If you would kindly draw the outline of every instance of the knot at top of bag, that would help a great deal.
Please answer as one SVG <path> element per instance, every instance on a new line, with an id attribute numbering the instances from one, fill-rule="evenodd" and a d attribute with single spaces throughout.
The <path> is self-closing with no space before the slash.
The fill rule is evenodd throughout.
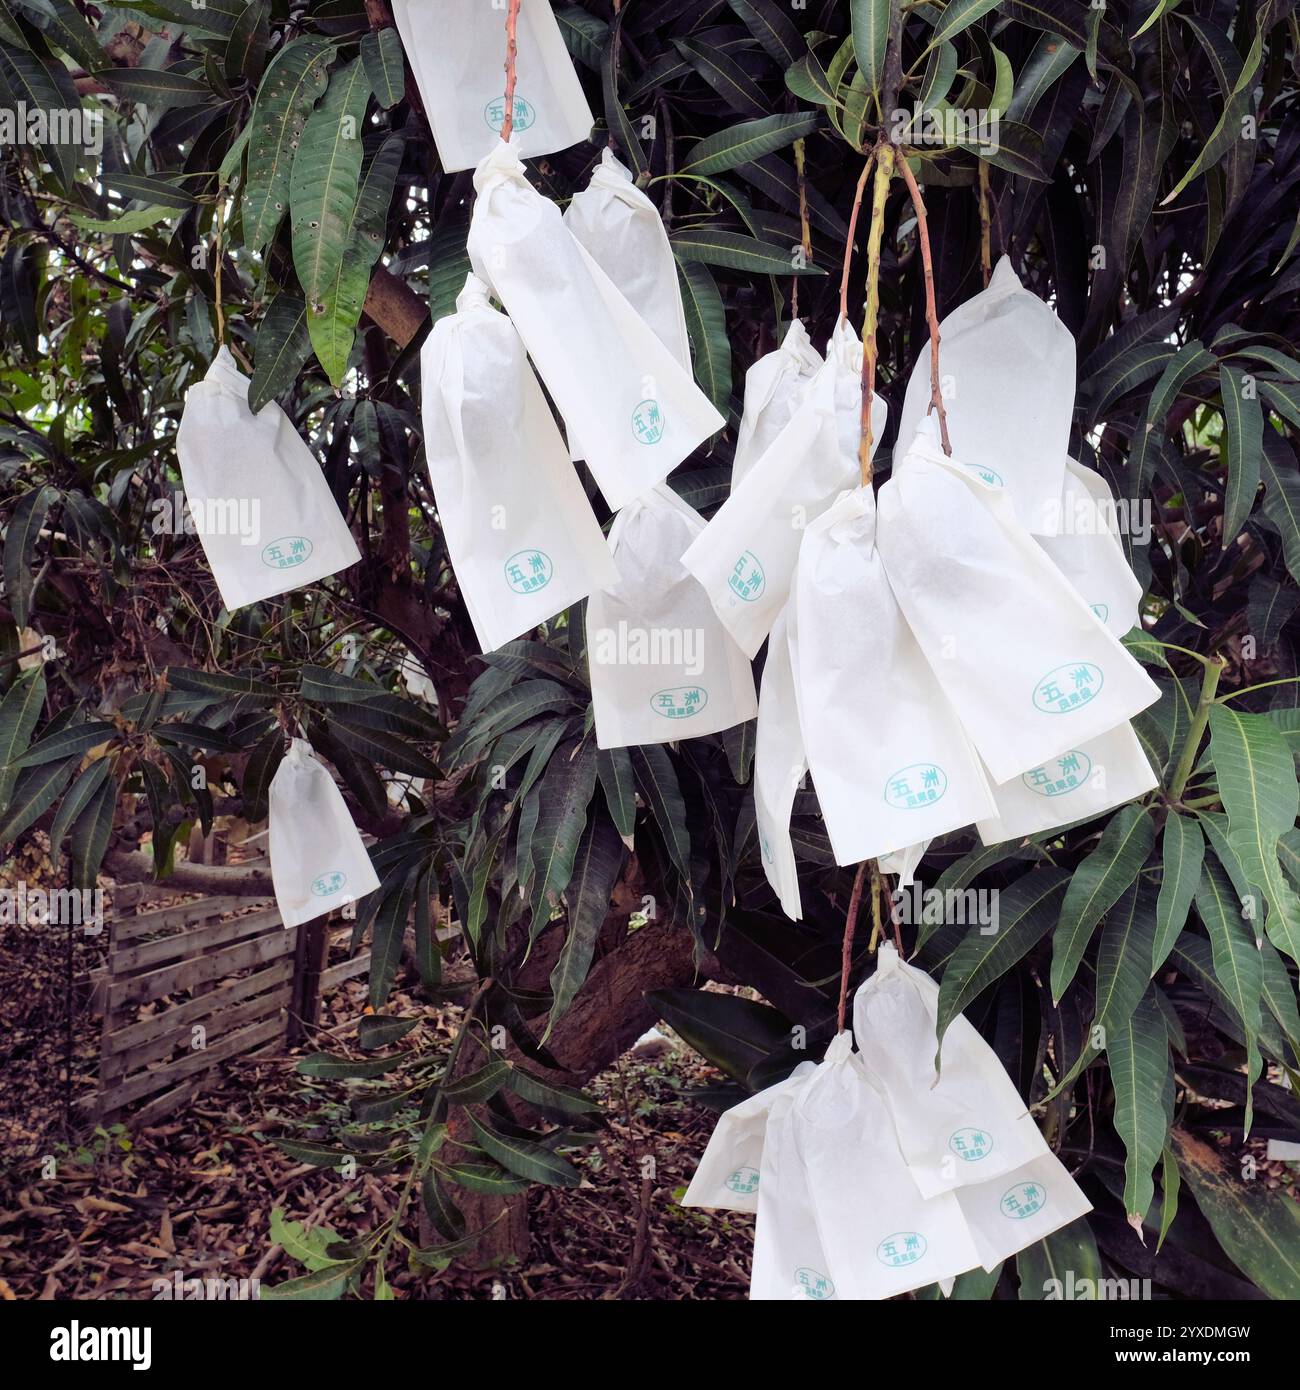
<path id="1" fill-rule="evenodd" d="M 851 1030 L 845 1029 L 834 1037 L 828 1046 L 823 1060 L 825 1065 L 835 1065 L 842 1064 L 853 1055 L 853 1036 Z"/>
<path id="2" fill-rule="evenodd" d="M 894 945 L 888 942 L 882 942 L 878 950 L 877 963 L 877 968 L 872 978 L 879 979 L 902 968 L 903 963 Z"/>
<path id="3" fill-rule="evenodd" d="M 588 185 L 588 189 L 600 189 L 617 194 L 625 194 L 631 191 L 635 193 L 639 202 L 645 199 L 645 195 L 635 188 L 634 177 L 631 171 L 606 146 L 600 162 L 593 170 Z"/>
<path id="4" fill-rule="evenodd" d="M 510 142 L 501 141 L 478 163 L 473 176 L 473 185 L 476 193 L 481 195 L 491 184 L 507 179 L 513 179 L 526 184 L 525 165 L 519 157 L 513 138 Z"/>
<path id="5" fill-rule="evenodd" d="M 862 342 L 848 318 L 841 318 L 837 324 L 827 344 L 826 361 L 835 363 L 842 369 L 855 373 L 860 373 L 862 364 L 863 352 Z"/>
<path id="6" fill-rule="evenodd" d="M 874 545 L 876 518 L 875 494 L 871 487 L 858 486 L 841 492 L 825 513 L 808 527 L 805 534 L 815 527 L 826 533 L 829 539 L 836 544 L 849 544 L 864 543 L 869 547 Z"/>
<path id="7" fill-rule="evenodd" d="M 490 298 L 490 289 L 487 283 L 471 271 L 467 274 L 464 284 L 455 301 L 456 311 L 461 312 L 478 308 L 491 309 Z"/>
<path id="8" fill-rule="evenodd" d="M 230 391 L 242 399 L 247 400 L 250 381 L 242 372 L 229 348 L 223 344 L 219 349 L 203 379 L 203 384 L 213 386 Z"/>
<path id="9" fill-rule="evenodd" d="M 823 364 L 823 358 L 816 350 L 801 320 L 793 319 L 782 341 L 779 350 L 782 356 L 789 359 L 803 372 L 810 374 L 816 371 Z"/>
<path id="10" fill-rule="evenodd" d="M 286 760 L 296 766 L 303 767 L 316 762 L 314 751 L 309 741 L 303 738 L 293 737 L 290 743 L 290 747 L 286 755 Z"/>

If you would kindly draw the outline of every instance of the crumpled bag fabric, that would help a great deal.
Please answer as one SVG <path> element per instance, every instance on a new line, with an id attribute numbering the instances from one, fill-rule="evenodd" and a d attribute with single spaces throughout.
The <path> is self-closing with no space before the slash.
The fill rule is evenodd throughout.
<path id="1" fill-rule="evenodd" d="M 791 323 L 780 346 L 756 360 L 746 373 L 742 419 L 738 431 L 732 468 L 731 486 L 734 490 L 787 424 L 824 360 L 812 344 L 802 322 L 796 318 Z"/>

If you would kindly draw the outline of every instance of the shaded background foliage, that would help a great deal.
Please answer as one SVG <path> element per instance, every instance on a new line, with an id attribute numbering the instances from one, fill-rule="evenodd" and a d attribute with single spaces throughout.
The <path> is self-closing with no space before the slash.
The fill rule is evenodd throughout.
<path id="1" fill-rule="evenodd" d="M 316 1162 L 405 1163 L 440 1242 L 417 1256 L 436 1265 L 475 1249 L 477 1233 L 532 1181 L 567 1184 L 600 1116 L 574 1086 L 602 1061 L 594 1032 L 560 1045 L 603 960 L 725 1074 L 714 1104 L 785 1075 L 798 1022 L 815 1054 L 831 1035 L 849 871 L 836 868 L 808 788 L 793 823 L 807 920 L 780 917 L 758 863 L 751 789 L 752 725 L 675 745 L 597 752 L 592 734 L 581 606 L 501 651 L 480 658 L 446 555 L 420 448 L 418 345 L 464 281 L 472 178 L 443 173 L 384 2 L 0 0 L 2 103 L 103 115 L 103 156 L 52 142 L 6 147 L 0 184 L 0 503 L 5 523 L 0 648 L 0 842 L 45 832 L 77 885 L 126 866 L 144 831 L 157 873 L 170 872 L 183 831 L 226 815 L 257 823 L 292 719 L 336 768 L 383 879 L 356 922 L 372 944 L 371 1004 L 383 1008 L 410 924 L 425 990 L 469 1000 L 471 1021 L 453 1055 L 411 1059 L 389 1050 L 409 1021 L 368 1018 L 358 1040 L 372 1059 L 314 1058 L 313 1074 L 368 1079 L 337 1144 L 316 1146 Z M 730 423 L 670 480 L 706 514 L 725 496 L 744 371 L 799 314 L 819 344 L 834 326 L 851 206 L 863 156 L 893 112 L 998 111 L 999 147 L 917 142 L 942 314 L 981 287 L 983 185 L 989 256 L 1004 254 L 1077 336 L 1079 372 L 1072 450 L 1154 515 L 1150 543 L 1125 542 L 1145 589 L 1144 632 L 1129 639 L 1163 690 L 1137 729 L 1163 783 L 1140 807 L 987 851 L 958 834 L 930 847 L 923 882 L 1001 890 L 998 933 L 924 922 L 908 943 L 941 982 L 944 1018 L 963 1008 L 983 1030 L 1097 1205 L 1093 1216 L 1019 1257 L 1022 1297 L 1055 1267 L 1149 1278 L 1184 1297 L 1300 1296 L 1300 1223 L 1295 1205 L 1257 1180 L 1244 1136 L 1298 1138 L 1296 964 L 1300 956 L 1296 803 L 1300 380 L 1300 29 L 1290 2 L 957 0 L 907 9 L 900 51 L 887 47 L 889 0 L 784 5 L 778 0 L 592 0 L 556 11 L 599 122 L 589 143 L 529 164 L 536 186 L 563 202 L 611 143 L 661 209 L 679 264 L 697 379 Z M 156 523 L 178 506 L 174 435 L 186 387 L 204 373 L 222 332 L 252 370 L 254 402 L 278 399 L 311 446 L 362 547 L 362 563 L 310 590 L 226 614 L 193 537 Z M 885 210 L 879 381 L 892 413 L 927 334 L 915 217 L 898 180 Z M 308 1274 L 309 1291 L 337 1296 L 389 1256 L 393 1225 Z M 651 972 L 636 937 L 656 930 L 677 943 L 677 971 Z M 755 987 L 767 1003 L 693 988 L 695 969 Z M 449 922 L 477 980 L 443 978 Z M 968 1298 L 1014 1290 L 1010 1277 L 963 1279 Z M 861 322 L 863 279 L 856 261 L 847 307 Z M 343 174 L 330 184 L 312 176 L 336 155 Z M 341 144 L 348 113 L 365 138 Z"/>

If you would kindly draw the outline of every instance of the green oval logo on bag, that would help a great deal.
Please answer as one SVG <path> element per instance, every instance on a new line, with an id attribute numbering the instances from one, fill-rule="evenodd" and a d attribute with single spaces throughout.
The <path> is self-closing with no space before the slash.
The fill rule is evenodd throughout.
<path id="1" fill-rule="evenodd" d="M 992 487 L 1001 488 L 1005 486 L 1002 476 L 994 469 L 974 464 L 962 463 L 961 466 L 986 484 Z"/>
<path id="2" fill-rule="evenodd" d="M 919 763 L 904 767 L 886 780 L 883 796 L 887 804 L 896 809 L 917 809 L 938 801 L 947 792 L 948 778 L 943 769 L 934 763 Z"/>
<path id="3" fill-rule="evenodd" d="M 534 124 L 536 117 L 535 109 L 528 100 L 516 93 L 514 99 L 514 112 L 512 129 L 518 131 L 527 129 Z M 504 123 L 506 100 L 504 95 L 487 102 L 484 111 L 484 118 L 487 125 L 494 131 L 500 131 Z"/>
<path id="4" fill-rule="evenodd" d="M 687 686 L 666 689 L 655 693 L 651 698 L 651 707 L 664 718 L 679 719 L 692 717 L 705 707 L 708 701 L 708 692 L 701 686 Z"/>
<path id="5" fill-rule="evenodd" d="M 826 1276 L 808 1267 L 800 1267 L 795 1270 L 796 1293 L 800 1293 L 804 1298 L 816 1300 L 829 1300 L 835 1297 L 834 1283 Z"/>
<path id="6" fill-rule="evenodd" d="M 724 1184 L 727 1189 L 735 1193 L 745 1195 L 752 1194 L 759 1186 L 760 1174 L 757 1169 L 750 1167 L 740 1167 L 731 1173 L 726 1179 Z"/>
<path id="7" fill-rule="evenodd" d="M 313 550 L 312 542 L 304 537 L 286 536 L 272 542 L 265 546 L 261 553 L 262 563 L 274 569 L 284 569 L 296 567 L 306 562 Z"/>
<path id="8" fill-rule="evenodd" d="M 1044 1185 L 1040 1183 L 1026 1182 L 1017 1184 L 1007 1190 L 1000 1200 L 1000 1210 L 1005 1217 L 1016 1220 L 1028 1219 L 1044 1208 L 1047 1194 Z"/>
<path id="9" fill-rule="evenodd" d="M 728 586 L 737 597 L 746 602 L 753 602 L 762 596 L 766 586 L 765 573 L 762 565 L 754 554 L 748 550 L 743 550 L 735 563 L 728 579 Z"/>
<path id="10" fill-rule="evenodd" d="M 1054 668 L 1035 683 L 1032 697 L 1035 708 L 1044 713 L 1068 713 L 1087 705 L 1099 694 L 1104 684 L 1104 671 L 1094 663 L 1081 662 Z"/>
<path id="11" fill-rule="evenodd" d="M 1053 797 L 1067 794 L 1082 786 L 1090 773 L 1092 765 L 1091 757 L 1081 750 L 1070 750 L 1023 774 L 1021 780 L 1028 789 L 1046 797 Z"/>
<path id="12" fill-rule="evenodd" d="M 925 1237 L 917 1232 L 898 1232 L 881 1241 L 877 1248 L 877 1259 L 883 1264 L 890 1267 L 903 1267 L 914 1264 L 924 1257 L 928 1247 Z"/>
<path id="13" fill-rule="evenodd" d="M 965 1162 L 977 1162 L 986 1157 L 993 1149 L 993 1139 L 987 1132 L 975 1127 L 963 1127 L 954 1132 L 948 1140 L 948 1146 L 955 1155 Z"/>
<path id="14" fill-rule="evenodd" d="M 631 423 L 634 437 L 644 444 L 651 445 L 657 443 L 662 437 L 665 427 L 665 421 L 658 401 L 652 398 L 648 398 L 639 402 L 632 414 Z"/>
<path id="15" fill-rule="evenodd" d="M 553 564 L 549 556 L 542 550 L 524 550 L 513 555 L 505 562 L 504 571 L 507 583 L 514 592 L 523 595 L 531 594 L 545 587 L 553 576 Z"/>
<path id="16" fill-rule="evenodd" d="M 310 885 L 310 890 L 313 895 L 320 897 L 326 897 L 331 896 L 339 891 L 346 885 L 347 877 L 342 871 L 331 871 L 317 877 Z"/>

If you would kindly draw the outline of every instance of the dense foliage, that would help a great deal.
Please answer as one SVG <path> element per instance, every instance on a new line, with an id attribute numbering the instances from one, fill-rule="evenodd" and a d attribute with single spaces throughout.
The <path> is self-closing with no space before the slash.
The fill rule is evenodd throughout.
<path id="1" fill-rule="evenodd" d="M 805 922 L 781 917 L 759 864 L 749 779 L 754 730 L 606 754 L 594 748 L 580 610 L 486 658 L 479 657 L 438 526 L 420 450 L 418 344 L 462 284 L 472 176 L 442 172 L 383 0 L 0 1 L 2 102 L 102 123 L 102 151 L 45 137 L 7 143 L 0 175 L 0 509 L 5 525 L 0 643 L 0 843 L 45 833 L 82 885 L 145 837 L 162 875 L 183 830 L 223 816 L 257 824 L 292 720 L 337 770 L 384 881 L 357 917 L 372 944 L 371 1004 L 383 1009 L 410 921 L 424 987 L 474 1003 L 459 1054 L 314 1060 L 315 1073 L 366 1079 L 336 1145 L 299 1146 L 322 1163 L 407 1164 L 440 1239 L 419 1258 L 438 1263 L 475 1244 L 474 1200 L 510 1197 L 530 1181 L 571 1183 L 596 1110 L 554 1076 L 547 1032 L 562 1026 L 609 935 L 656 924 L 695 936 L 701 966 L 755 987 L 767 1004 L 680 984 L 653 995 L 659 1013 L 728 1075 L 731 1095 L 777 1078 L 830 1039 L 851 870 L 835 868 L 809 787 L 795 805 Z M 925 920 L 903 930 L 941 986 L 945 1018 L 963 1009 L 984 1031 L 1097 1206 L 1093 1216 L 1019 1258 L 1022 1295 L 1041 1289 L 1047 1268 L 1145 1279 L 1181 1297 L 1300 1296 L 1300 1209 L 1256 1177 L 1251 1139 L 1300 1137 L 1299 1066 L 1300 838 L 1296 824 L 1300 626 L 1300 32 L 1291 2 L 958 0 L 907 6 L 900 53 L 890 38 L 890 0 L 594 0 L 556 10 L 599 123 L 589 143 L 529 165 L 536 186 L 561 202 L 583 184 L 607 140 L 660 205 L 678 258 L 697 379 L 731 424 L 671 479 L 706 514 L 725 494 L 744 371 L 798 312 L 820 345 L 835 323 L 854 187 L 878 133 L 905 140 L 926 199 L 940 313 L 978 291 L 985 261 L 1004 253 L 1078 338 L 1074 447 L 1152 527 L 1125 540 L 1146 592 L 1143 630 L 1128 639 L 1163 691 L 1137 725 L 1163 787 L 1106 818 L 986 851 L 962 835 L 931 846 L 922 882 L 1001 891 L 997 933 Z M 362 547 L 362 563 L 321 585 L 231 614 L 223 611 L 196 540 L 179 521 L 174 437 L 186 387 L 203 374 L 222 334 L 252 367 L 256 401 L 279 400 L 310 444 Z M 893 417 L 927 331 L 916 219 L 898 179 L 885 207 L 878 378 Z M 366 1245 L 316 1257 L 308 1286 L 382 1290 L 405 1208 Z M 440 979 L 450 938 L 451 924 L 482 984 Z M 361 1045 L 387 1049 L 406 1025 L 368 1018 Z M 527 976 L 531 948 L 548 932 L 560 941 L 541 980 Z M 995 112 L 996 146 L 944 115 Z M 1016 1290 L 1009 1272 L 964 1280 L 968 1297 Z M 861 323 L 862 259 L 855 259 L 847 304 Z M 511 1038 L 510 1061 L 487 1045 L 496 1027 Z"/>

